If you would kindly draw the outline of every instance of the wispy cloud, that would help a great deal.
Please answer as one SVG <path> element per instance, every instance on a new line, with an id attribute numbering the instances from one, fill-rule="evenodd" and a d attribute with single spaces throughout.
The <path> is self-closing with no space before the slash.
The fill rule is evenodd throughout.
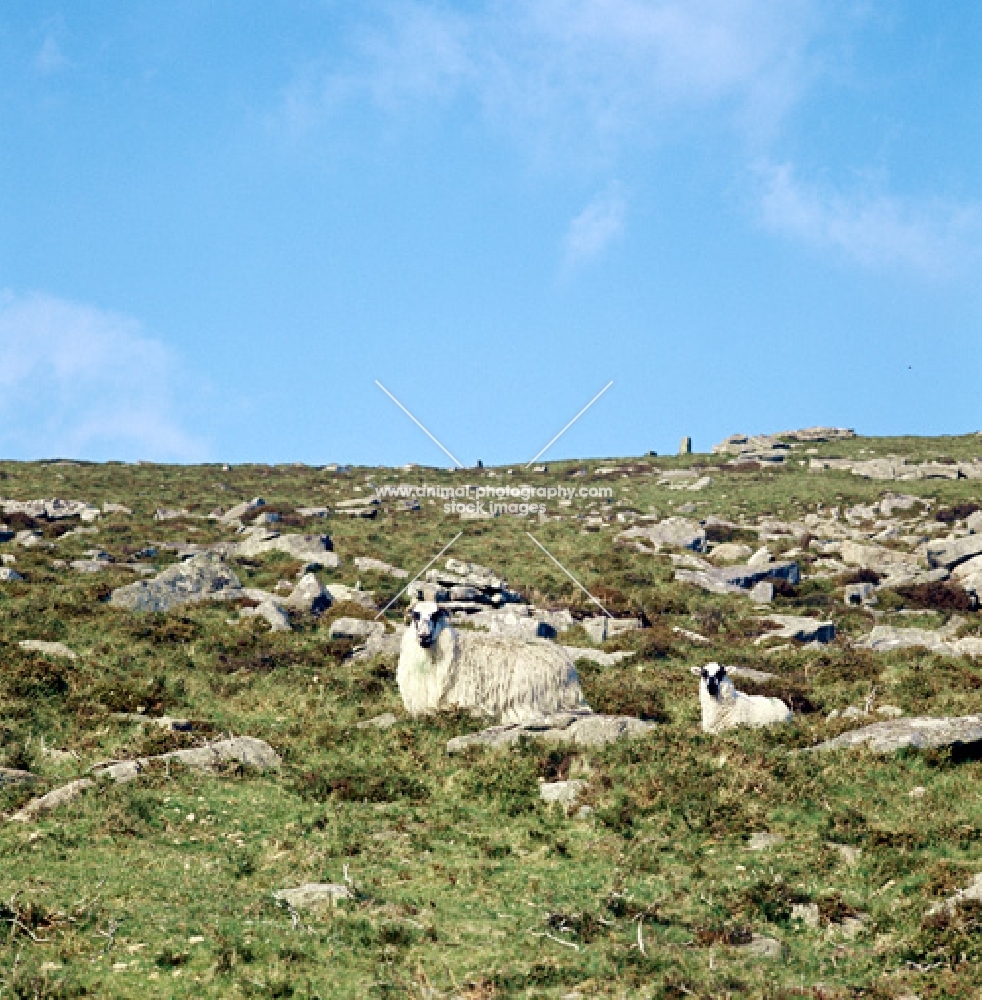
<path id="1" fill-rule="evenodd" d="M 132 318 L 39 293 L 20 295 L 0 290 L 0 447 L 5 454 L 23 457 L 151 458 L 181 460 L 201 459 L 206 451 L 202 441 L 183 427 L 178 413 L 175 360 L 162 344 L 146 336 L 138 322 Z"/>
<path id="2" fill-rule="evenodd" d="M 968 261 L 978 261 L 982 244 L 982 206 L 974 203 L 954 203 L 933 199 L 919 201 L 883 193 L 866 185 L 848 193 L 801 182 L 790 164 L 764 166 L 758 171 L 762 179 L 761 207 L 763 224 L 772 232 L 798 239 L 817 248 L 832 251 L 864 266 L 887 268 L 902 267 L 934 278 L 958 273 Z"/>
<path id="3" fill-rule="evenodd" d="M 595 199 L 571 221 L 564 240 L 564 261 L 567 267 L 578 267 L 600 256 L 624 232 L 626 205 L 625 200 L 618 190 L 600 196 Z"/>
<path id="4" fill-rule="evenodd" d="M 35 57 L 34 64 L 37 71 L 45 75 L 52 74 L 70 65 L 69 61 L 64 55 L 57 39 L 51 34 L 47 34 Z"/>
<path id="5" fill-rule="evenodd" d="M 368 100 L 381 110 L 459 98 L 473 99 L 491 120 L 540 148 L 547 144 L 569 156 L 572 146 L 611 149 L 628 140 L 656 133 L 659 116 L 689 109 L 714 107 L 759 127 L 761 115 L 778 118 L 797 97 L 804 77 L 804 54 L 817 23 L 812 0 L 792 0 L 776 5 L 768 0 L 538 0 L 490 0 L 464 11 L 441 4 L 403 2 L 382 6 L 383 16 L 362 24 L 348 48 L 342 68 L 323 73 L 306 71 L 285 90 L 284 113 L 291 122 L 311 122 L 348 100 Z"/>

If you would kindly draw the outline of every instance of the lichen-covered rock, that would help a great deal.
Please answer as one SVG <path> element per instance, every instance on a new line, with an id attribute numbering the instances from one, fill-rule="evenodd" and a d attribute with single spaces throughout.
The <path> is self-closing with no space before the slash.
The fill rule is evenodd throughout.
<path id="1" fill-rule="evenodd" d="M 165 612 L 185 604 L 209 600 L 227 600 L 242 597 L 242 589 L 238 577 L 215 553 L 202 552 L 183 562 L 170 566 L 151 580 L 143 580 L 118 588 L 111 593 L 109 604 L 132 611 Z"/>
<path id="2" fill-rule="evenodd" d="M 331 606 L 332 599 L 330 594 L 313 573 L 305 573 L 284 603 L 289 608 L 319 616 Z"/>
<path id="3" fill-rule="evenodd" d="M 982 715 L 934 718 L 920 717 L 893 719 L 877 723 L 839 735 L 809 749 L 824 750 L 865 745 L 874 752 L 886 754 L 905 747 L 931 749 L 960 745 L 967 746 L 982 743 Z"/>
<path id="4" fill-rule="evenodd" d="M 62 657 L 72 660 L 77 659 L 77 654 L 65 644 L 61 642 L 30 639 L 25 640 L 20 640 L 18 644 L 20 648 L 26 651 L 39 652 L 48 655 Z"/>
<path id="5" fill-rule="evenodd" d="M 610 716 L 587 712 L 567 712 L 547 717 L 539 721 L 511 725 L 491 727 L 476 733 L 453 738 L 447 743 L 447 752 L 451 754 L 462 751 L 473 745 L 506 746 L 513 744 L 523 737 L 584 746 L 601 746 L 623 738 L 631 739 L 644 736 L 655 728 L 656 724 L 631 717 Z"/>
<path id="6" fill-rule="evenodd" d="M 340 884 L 322 883 L 307 883 L 298 887 L 279 890 L 273 894 L 275 900 L 284 904 L 289 908 L 294 910 L 309 909 L 317 909 L 328 906 L 336 907 L 338 900 L 352 898 L 352 893 L 348 887 Z"/>

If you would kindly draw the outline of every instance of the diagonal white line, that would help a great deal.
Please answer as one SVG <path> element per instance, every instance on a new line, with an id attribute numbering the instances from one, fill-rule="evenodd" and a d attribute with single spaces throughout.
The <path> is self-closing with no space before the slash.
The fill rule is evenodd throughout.
<path id="1" fill-rule="evenodd" d="M 465 532 L 461 531 L 435 556 L 420 571 L 405 587 L 400 590 L 390 602 L 376 615 L 374 620 L 378 620 L 402 595 L 407 590 L 434 564 L 461 536 Z"/>
<path id="2" fill-rule="evenodd" d="M 568 577 L 606 614 L 608 618 L 613 618 L 609 611 L 563 566 L 531 533 L 526 531 L 526 533 L 532 540 L 552 561 L 564 574 Z"/>
<path id="3" fill-rule="evenodd" d="M 614 384 L 612 379 L 596 396 L 579 411 L 555 437 L 551 440 L 526 464 L 525 468 L 529 467 L 561 437 L 600 397 Z"/>
<path id="4" fill-rule="evenodd" d="M 398 399 L 377 380 L 375 380 L 375 384 L 395 403 L 442 451 L 450 457 L 457 466 L 463 469 L 464 467 L 460 461 L 445 447 L 441 443 Z"/>

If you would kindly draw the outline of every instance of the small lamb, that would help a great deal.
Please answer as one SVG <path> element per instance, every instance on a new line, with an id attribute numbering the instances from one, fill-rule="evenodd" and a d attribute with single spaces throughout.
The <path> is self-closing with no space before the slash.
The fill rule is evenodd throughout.
<path id="1" fill-rule="evenodd" d="M 770 697 L 744 694 L 736 690 L 724 667 L 713 661 L 700 669 L 692 667 L 692 672 L 700 674 L 700 701 L 702 712 L 702 727 L 705 732 L 714 734 L 740 726 L 759 727 L 789 721 L 793 714 L 782 700 Z"/>
<path id="2" fill-rule="evenodd" d="M 423 601 L 412 607 L 402 642 L 397 674 L 399 689 L 406 709 L 413 717 L 451 708 L 468 709 L 506 724 L 525 722 L 562 712 L 587 709 L 573 661 L 563 648 L 547 641 L 453 629 L 446 612 L 434 602 Z"/>

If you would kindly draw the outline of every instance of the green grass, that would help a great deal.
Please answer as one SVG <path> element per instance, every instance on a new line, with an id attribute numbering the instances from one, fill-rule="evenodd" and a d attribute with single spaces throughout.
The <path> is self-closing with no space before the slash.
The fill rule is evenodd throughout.
<path id="1" fill-rule="evenodd" d="M 5 814 L 103 760 L 155 753 L 227 732 L 263 737 L 284 757 L 281 772 L 203 774 L 172 766 L 125 785 L 102 785 L 33 824 L 0 823 L 0 997 L 313 997 L 694 996 L 827 997 L 974 996 L 982 989 L 979 911 L 964 907 L 950 920 L 924 919 L 926 908 L 982 872 L 982 763 L 939 754 L 796 753 L 850 725 L 823 721 L 829 710 L 862 703 L 869 691 L 913 715 L 982 712 L 982 664 L 910 650 L 883 655 L 854 651 L 841 639 L 820 654 L 794 648 L 765 658 L 752 640 L 760 632 L 748 602 L 675 585 L 668 560 L 613 545 L 616 522 L 593 532 L 569 515 L 585 513 L 591 501 L 575 501 L 562 521 L 459 522 L 424 501 L 418 513 L 389 508 L 372 521 L 333 516 L 306 529 L 329 532 L 344 563 L 323 580 L 362 584 L 387 600 L 402 584 L 354 569 L 352 557 L 369 554 L 416 572 L 462 528 L 451 555 L 492 566 L 527 595 L 586 612 L 592 606 L 524 534 L 529 529 L 577 578 L 625 611 L 645 611 L 654 627 L 607 646 L 642 650 L 616 669 L 580 664 L 586 696 L 597 710 L 642 714 L 661 723 L 646 739 L 601 750 L 559 750 L 538 745 L 446 756 L 447 739 L 478 727 L 469 717 L 405 720 L 390 661 L 353 662 L 326 631 L 333 616 L 366 613 L 349 605 L 275 635 L 259 624 L 230 625 L 231 607 L 198 605 L 164 616 L 136 616 L 109 607 L 102 598 L 134 576 L 118 568 L 90 577 L 50 566 L 98 545 L 120 558 L 152 543 L 220 541 L 230 531 L 209 520 L 152 521 L 157 507 L 187 507 L 196 514 L 258 495 L 284 509 L 351 498 L 366 481 L 466 482 L 472 473 L 359 469 L 343 475 L 294 466 L 181 467 L 0 462 L 0 494 L 21 499 L 48 496 L 127 503 L 135 514 L 103 517 L 97 534 L 63 537 L 53 550 L 4 547 L 27 580 L 0 589 L 0 765 L 34 769 L 43 783 L 0 789 L 0 808 Z M 629 476 L 592 476 L 597 461 L 561 463 L 523 482 L 609 484 L 621 505 L 596 503 L 597 510 L 671 511 L 694 502 L 697 516 L 794 518 L 824 506 L 869 502 L 892 490 L 934 498 L 942 505 L 982 499 L 979 481 L 871 482 L 843 473 L 811 474 L 796 462 L 784 469 L 713 473 L 713 486 L 699 493 L 666 490 L 649 471 L 713 463 L 709 456 L 640 460 Z M 695 684 L 687 668 L 713 658 L 779 673 L 773 691 L 815 708 L 781 729 L 711 738 L 701 734 Z M 860 439 L 816 447 L 818 455 L 970 458 L 982 453 L 982 438 Z M 777 609 L 833 616 L 844 636 L 859 636 L 874 623 L 866 611 L 845 608 L 833 581 L 814 581 L 775 601 Z M 307 881 L 342 881 L 347 870 L 356 898 L 294 922 L 271 893 Z M 569 774 L 587 777 L 588 819 L 569 818 L 538 801 L 537 781 Z M 112 714 L 139 710 L 193 718 L 194 735 L 151 733 Z M 272 555 L 235 566 L 245 585 L 271 587 L 298 565 Z M 73 663 L 19 650 L 19 638 L 61 639 L 81 654 Z M 777 937 L 785 944 L 782 960 L 753 959 L 738 947 L 752 932 Z M 781 834 L 785 842 L 761 853 L 745 849 L 756 830 Z M 390 710 L 401 720 L 390 730 L 359 729 L 356 722 Z M 794 904 L 818 905 L 817 929 L 790 919 Z M 703 632 L 712 642 L 698 649 L 671 631 L 673 624 Z M 888 619 L 908 624 L 942 624 L 948 614 Z M 863 926 L 852 939 L 836 928 L 858 913 Z M 862 848 L 858 862 L 849 866 L 836 844 Z M 72 750 L 78 758 L 45 755 L 43 746 Z"/>

